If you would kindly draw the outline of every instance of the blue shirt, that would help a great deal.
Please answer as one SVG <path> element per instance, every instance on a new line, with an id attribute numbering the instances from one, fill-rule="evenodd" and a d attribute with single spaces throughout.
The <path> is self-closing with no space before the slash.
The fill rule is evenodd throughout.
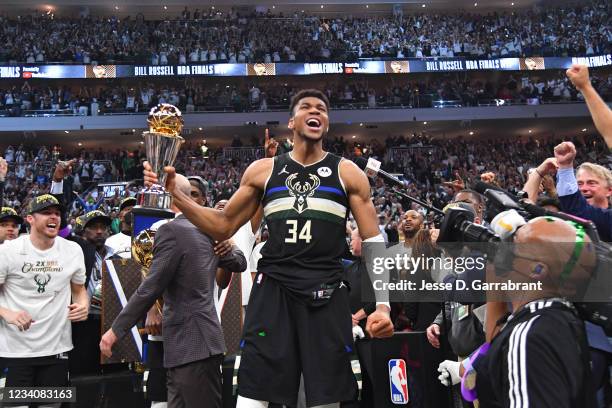
<path id="1" fill-rule="evenodd" d="M 578 191 L 578 186 L 573 167 L 572 168 L 559 169 L 557 173 L 557 192 L 559 197 L 573 194 Z"/>
<path id="2" fill-rule="evenodd" d="M 586 200 L 579 191 L 577 181 L 574 173 L 574 169 L 570 168 L 566 169 L 559 169 L 557 173 L 557 191 L 561 205 L 561 210 L 569 214 L 592 221 L 595 225 L 602 241 L 608 242 L 612 241 L 612 210 L 595 207 L 588 204 Z"/>

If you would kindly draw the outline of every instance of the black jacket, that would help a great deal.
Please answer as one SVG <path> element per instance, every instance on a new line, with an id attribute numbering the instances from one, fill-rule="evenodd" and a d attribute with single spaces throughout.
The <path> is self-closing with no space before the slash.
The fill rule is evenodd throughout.
<path id="1" fill-rule="evenodd" d="M 86 240 L 71 233 L 66 239 L 77 243 L 81 248 L 84 255 L 86 275 L 85 287 L 88 286 L 93 267 L 96 260 L 96 249 L 94 245 L 86 241 Z M 72 201 L 68 198 L 66 198 L 71 196 L 72 186 L 72 180 L 67 178 L 64 181 L 63 194 L 56 194 L 52 195 L 62 204 L 62 206 L 67 210 Z M 66 215 L 66 211 L 63 211 L 61 218 L 61 228 L 64 228 L 67 224 Z"/>
<path id="2" fill-rule="evenodd" d="M 65 239 L 67 239 L 76 243 L 80 246 L 82 250 L 84 255 L 86 275 L 85 287 L 88 286 L 92 271 L 94 265 L 96 261 L 96 250 L 95 246 L 84 239 L 73 234 L 71 234 Z"/>

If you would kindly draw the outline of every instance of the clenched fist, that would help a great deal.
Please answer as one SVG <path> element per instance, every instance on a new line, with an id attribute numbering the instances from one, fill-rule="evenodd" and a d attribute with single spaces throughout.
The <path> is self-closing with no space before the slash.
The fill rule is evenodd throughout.
<path id="1" fill-rule="evenodd" d="M 571 68 L 566 71 L 566 75 L 578 90 L 581 91 L 585 88 L 591 85 L 589 77 L 588 67 L 584 65 L 573 64 Z"/>
<path id="2" fill-rule="evenodd" d="M 554 148 L 554 154 L 560 169 L 561 168 L 569 168 L 573 167 L 573 162 L 575 158 L 576 154 L 576 148 L 572 142 L 562 142 Z"/>
<path id="3" fill-rule="evenodd" d="M 368 316 L 366 326 L 366 332 L 373 338 L 382 338 L 391 337 L 394 331 L 393 324 L 390 318 L 389 310 L 388 310 L 387 306 L 381 305 L 377 306 L 377 310 Z"/>

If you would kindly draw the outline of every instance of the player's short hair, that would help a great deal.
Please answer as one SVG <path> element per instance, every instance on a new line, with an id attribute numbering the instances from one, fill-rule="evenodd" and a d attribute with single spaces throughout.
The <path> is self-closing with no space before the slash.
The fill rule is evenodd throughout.
<path id="1" fill-rule="evenodd" d="M 290 104 L 290 116 L 293 117 L 295 108 L 298 104 L 300 100 L 308 97 L 312 97 L 317 98 L 323 101 L 327 109 L 329 110 L 330 106 L 329 100 L 326 95 L 322 92 L 316 89 L 305 89 L 300 91 L 292 97 Z"/>

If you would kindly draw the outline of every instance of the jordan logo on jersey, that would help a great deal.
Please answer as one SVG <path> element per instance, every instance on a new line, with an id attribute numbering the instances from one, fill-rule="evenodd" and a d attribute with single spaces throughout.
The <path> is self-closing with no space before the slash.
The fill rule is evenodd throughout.
<path id="1" fill-rule="evenodd" d="M 315 175 L 309 173 L 309 180 L 303 182 L 297 181 L 298 173 L 294 173 L 286 178 L 285 184 L 289 192 L 290 196 L 295 198 L 293 208 L 300 214 L 308 208 L 308 198 L 313 196 L 314 192 L 320 185 L 320 179 Z"/>
<path id="2" fill-rule="evenodd" d="M 286 169 L 287 165 L 286 164 L 278 174 L 279 175 L 285 174 L 289 174 L 289 173 Z"/>

